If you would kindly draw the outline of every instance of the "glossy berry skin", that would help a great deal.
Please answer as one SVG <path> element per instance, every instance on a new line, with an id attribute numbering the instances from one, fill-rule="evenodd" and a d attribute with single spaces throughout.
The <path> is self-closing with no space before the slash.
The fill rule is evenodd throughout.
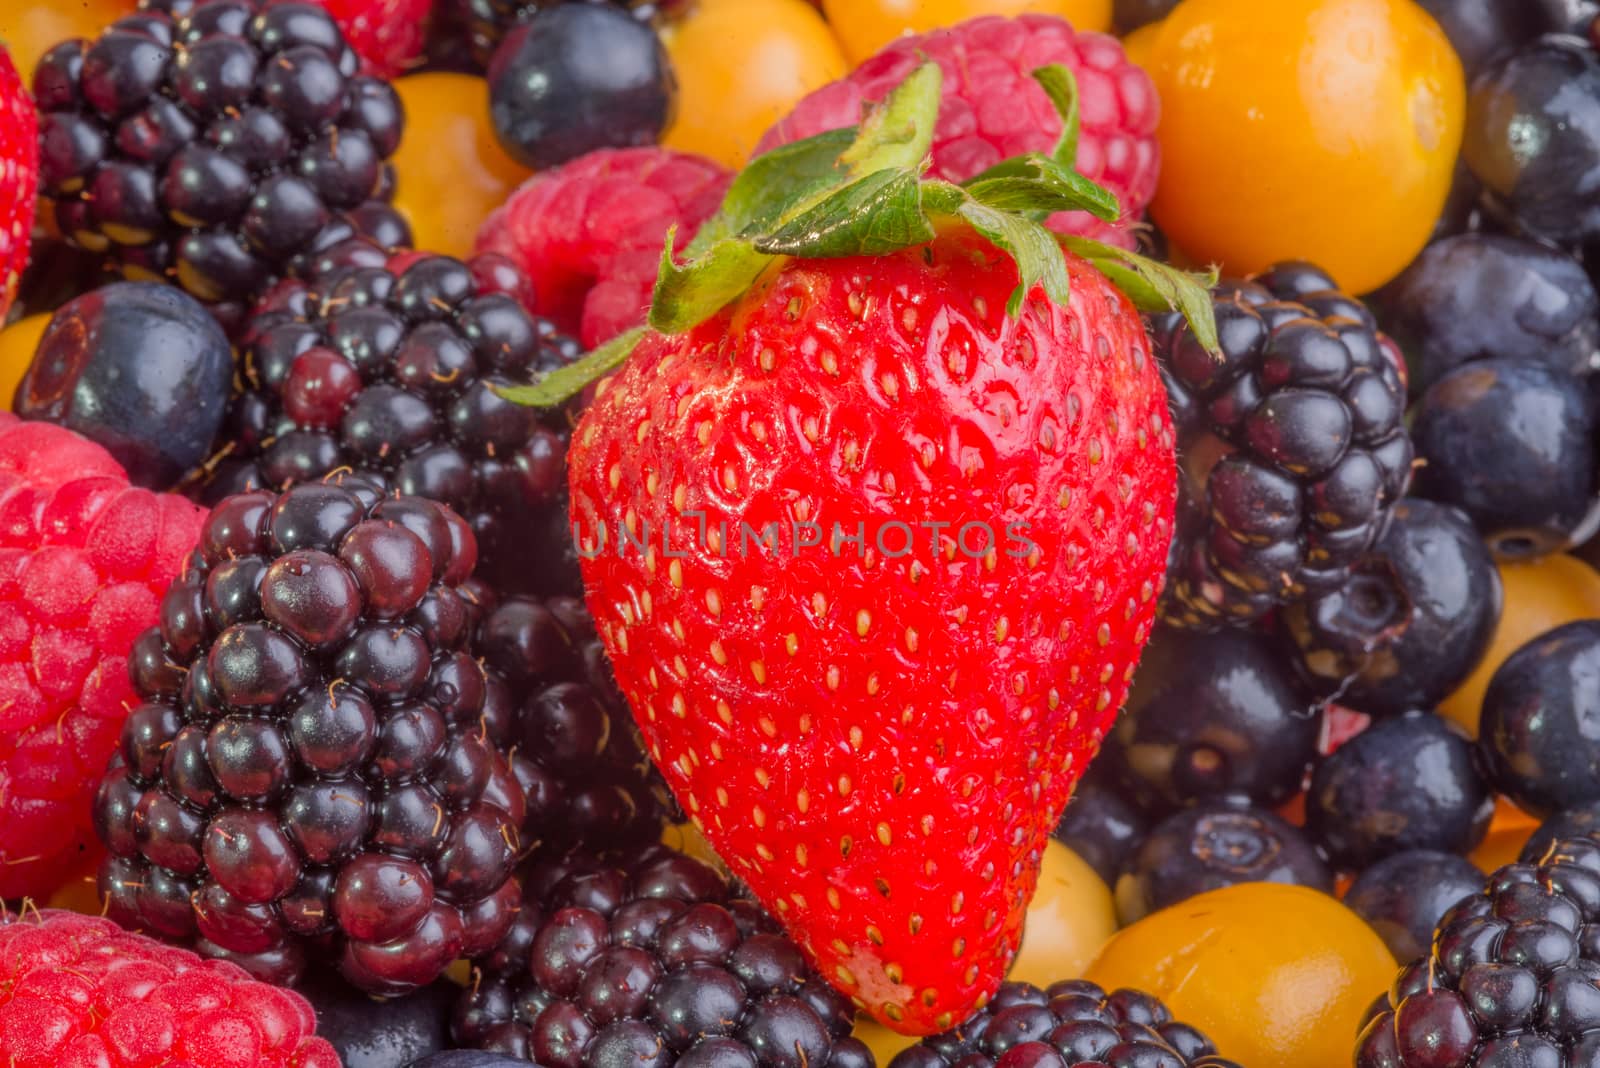
<path id="1" fill-rule="evenodd" d="M 1583 837 L 1561 840 L 1536 864 L 1509 864 L 1489 876 L 1477 893 L 1453 907 L 1441 920 L 1428 951 L 1405 968 L 1357 1041 L 1355 1068 L 1430 1068 L 1444 1065 L 1478 1068 L 1587 1065 L 1600 1060 L 1600 1006 L 1592 994 L 1600 973 L 1596 944 L 1600 920 L 1600 841 Z"/>
<path id="2" fill-rule="evenodd" d="M 361 260 L 329 267 L 313 282 L 286 282 L 255 308 L 244 327 L 240 347 L 241 380 L 223 431 L 228 453 L 214 469 L 208 500 L 245 488 L 277 488 L 346 468 L 387 489 L 440 501 L 461 514 L 473 527 L 484 562 L 478 573 L 504 590 L 545 592 L 570 585 L 560 542 L 535 536 L 540 509 L 552 508 L 562 486 L 566 422 L 559 414 L 548 420 L 497 395 L 495 387 L 522 384 L 576 356 L 578 345 L 527 313 L 519 299 L 522 281 L 511 265 L 490 256 L 468 263 L 420 252 L 389 258 L 364 247 Z"/>
<path id="3" fill-rule="evenodd" d="M 671 119 L 675 87 L 665 52 L 653 29 L 610 4 L 578 3 L 547 7 L 512 29 L 498 47 L 488 69 L 491 120 L 501 144 L 512 158 L 530 168 L 550 168 L 597 149 L 640 146 L 655 143 Z"/>
<path id="4" fill-rule="evenodd" d="M 412 1062 L 406 1068 L 521 1068 L 528 1063 L 526 1059 L 486 1051 L 451 1049 L 431 1054 Z"/>
<path id="5" fill-rule="evenodd" d="M 1599 800 L 1600 748 L 1589 725 L 1596 696 L 1595 683 L 1600 666 L 1600 620 L 1581 620 L 1561 626 L 1526 644 L 1506 660 L 1496 672 L 1484 697 L 1479 736 L 1491 782 L 1526 811 L 1541 817 Z"/>
<path id="6" fill-rule="evenodd" d="M 1359 871 L 1394 853 L 1419 848 L 1466 855 L 1482 840 L 1494 810 L 1494 794 L 1478 768 L 1472 743 L 1453 723 L 1431 713 L 1417 712 L 1376 722 L 1317 764 L 1306 797 L 1306 827 L 1335 863 L 1345 870 Z"/>
<path id="7" fill-rule="evenodd" d="M 1408 960 L 1428 953 L 1436 924 L 1453 905 L 1481 889 L 1484 875 L 1469 860 L 1455 854 L 1422 849 L 1414 849 L 1394 853 L 1364 869 L 1345 893 L 1343 902 L 1374 928 L 1397 959 Z"/>
<path id="8" fill-rule="evenodd" d="M 1137 314 L 1105 278 L 1071 256 L 1072 300 L 1063 308 L 1034 291 L 1013 321 L 1005 312 L 1019 275 L 1006 257 L 970 232 L 948 231 L 926 246 L 879 257 L 788 261 L 724 312 L 677 337 L 648 336 L 581 419 L 571 452 L 572 513 L 590 609 L 657 768 L 720 856 L 777 916 L 818 967 L 883 1023 L 905 1033 L 933 1033 L 954 1024 L 995 988 L 1014 950 L 1045 839 L 1121 701 L 1152 622 L 1175 491 L 1169 416 Z M 614 540 L 627 515 L 689 560 L 652 566 Z M 753 544 L 770 523 L 778 526 L 775 551 Z M 697 512 L 706 514 L 708 540 L 696 545 Z M 1025 546 L 1006 527 L 1026 524 Z M 748 553 L 730 543 L 750 530 Z"/>
<path id="9" fill-rule="evenodd" d="M 1445 374 L 1424 393 L 1412 415 L 1412 432 L 1420 463 L 1414 491 L 1420 496 L 1458 507 L 1472 519 L 1489 546 L 1501 559 L 1520 559 L 1561 550 L 1586 540 L 1600 523 L 1600 488 L 1593 446 L 1596 418 L 1586 381 L 1561 369 L 1510 359 L 1477 361 Z"/>
<path id="10" fill-rule="evenodd" d="M 257 9 L 253 0 L 210 0 L 178 18 L 156 9 L 121 18 L 94 40 L 66 41 L 44 55 L 32 83 L 41 111 L 41 193 L 53 202 L 58 226 L 69 241 L 103 256 L 130 279 L 174 281 L 202 301 L 222 304 L 230 316 L 306 256 L 349 236 L 355 226 L 343 216 L 369 199 L 386 195 L 386 160 L 399 142 L 404 118 L 386 83 L 357 75 L 358 60 L 329 14 L 313 4 L 292 2 Z"/>
<path id="11" fill-rule="evenodd" d="M 1154 192 L 1161 161 L 1155 138 L 1161 107 L 1147 74 L 1129 61 L 1118 41 L 1100 33 L 1078 32 L 1067 21 L 1046 15 L 1022 15 L 1016 18 L 984 17 L 918 35 L 899 37 L 845 78 L 812 93 L 763 137 L 756 154 L 788 142 L 859 123 L 864 105 L 882 100 L 923 62 L 938 61 L 944 76 L 943 95 L 932 150 L 931 177 L 961 182 L 1010 157 L 1030 152 L 1053 153 L 1061 130 L 1060 116 L 1030 72 L 1041 65 L 1061 64 L 1073 71 L 1078 83 L 1082 122 L 1075 169 L 1117 195 L 1123 214 L 1119 226 L 1108 225 L 1079 212 L 1054 215 L 1049 224 L 1060 232 L 1080 234 L 1133 247 L 1126 225 L 1139 219 Z"/>
<path id="12" fill-rule="evenodd" d="M 1124 925 L 1206 891 L 1242 883 L 1270 882 L 1302 885 L 1332 893 L 1334 875 L 1306 834 L 1271 812 L 1225 801 L 1204 803 L 1181 811 L 1154 826 L 1127 863 L 1115 887 L 1119 919 Z"/>
<path id="13" fill-rule="evenodd" d="M 28 264 L 39 172 L 38 115 L 9 52 L 0 44 L 0 158 L 8 162 L 0 179 L 0 322 L 4 321 L 18 290 L 22 273 Z"/>
<path id="14" fill-rule="evenodd" d="M 0 797 L 4 797 L 6 818 L 0 822 L 0 898 L 42 900 L 93 855 L 89 803 L 127 711 L 137 702 L 126 671 L 127 654 L 141 632 L 157 621 L 160 600 L 199 533 L 204 513 L 182 497 L 131 487 L 123 470 L 103 448 L 57 425 L 20 421 L 0 411 L 0 703 L 6 728 L 0 738 Z"/>
<path id="15" fill-rule="evenodd" d="M 223 420 L 233 375 L 233 354 L 225 333 L 204 306 L 178 288 L 139 281 L 105 285 L 66 304 L 52 317 L 15 396 L 13 410 L 23 417 L 57 422 L 105 446 L 127 471 L 131 480 L 145 488 L 168 489 L 210 455 L 214 438 Z"/>
<path id="16" fill-rule="evenodd" d="M 367 992 L 393 996 L 427 985 L 461 954 L 480 952 L 500 939 L 514 917 L 519 892 L 511 876 L 525 810 L 522 788 L 483 730 L 485 679 L 469 645 L 471 611 L 458 586 L 470 576 L 477 548 L 465 521 L 433 501 L 385 496 L 356 478 L 336 477 L 274 494 L 257 491 L 228 497 L 210 513 L 189 566 L 161 601 L 161 625 L 138 638 L 128 668 L 143 702 L 131 711 L 94 803 L 95 828 L 112 855 L 100 866 L 99 885 L 111 917 L 236 962 L 272 982 L 292 982 L 313 958 Z"/>
<path id="17" fill-rule="evenodd" d="M 1113 9 L 1114 27 L 1119 34 L 1126 35 L 1142 27 L 1158 22 L 1167 16 L 1176 5 L 1177 0 L 1116 0 Z"/>
<path id="18" fill-rule="evenodd" d="M 432 5 L 430 0 L 317 0 L 337 21 L 346 39 L 361 58 L 366 71 L 378 77 L 391 79 L 418 65 L 423 58 L 426 26 Z"/>
<path id="19" fill-rule="evenodd" d="M 722 166 L 694 155 L 659 148 L 601 149 L 530 178 L 482 223 L 477 235 L 477 252 L 502 254 L 526 272 L 532 287 L 532 311 L 551 320 L 591 350 L 645 320 L 668 231 L 676 225 L 675 250 L 679 253 L 720 204 L 732 177 Z"/>
<path id="20" fill-rule="evenodd" d="M 397 1065 L 408 1065 L 450 1047 L 449 1021 L 460 987 L 444 978 L 403 997 L 379 1000 L 352 987 L 337 975 L 311 975 L 294 989 L 309 1001 L 316 1015 L 318 1034 L 333 1046 L 343 1068 L 392 1068 Z"/>
<path id="21" fill-rule="evenodd" d="M 1090 764 L 1090 770 L 1077 784 L 1052 837 L 1065 844 L 1094 870 L 1108 886 L 1114 883 L 1126 859 L 1146 835 L 1149 821 L 1143 811 L 1120 794 L 1110 776 L 1105 772 L 1106 761 L 1102 759 Z"/>
<path id="22" fill-rule="evenodd" d="M 1151 325 L 1179 433 L 1181 468 L 1180 527 L 1164 620 L 1191 628 L 1249 624 L 1283 603 L 1338 585 L 1381 533 L 1409 481 L 1413 450 L 1403 422 L 1406 389 L 1368 310 L 1313 264 L 1278 263 L 1250 281 L 1221 283 L 1212 298 L 1224 355 L 1220 361 L 1202 348 L 1180 316 L 1164 316 Z"/>
<path id="23" fill-rule="evenodd" d="M 0 961 L 4 961 L 4 981 L 0 983 L 0 1047 L 19 1068 L 96 1065 L 105 1068 L 142 1068 L 149 1065 L 231 1065 L 240 1068 L 340 1068 L 340 1059 L 328 1043 L 314 1034 L 315 1019 L 304 997 L 251 979 L 243 970 L 225 962 L 205 961 L 191 953 L 124 930 L 108 919 L 54 910 L 32 911 L 0 917 Z"/>
<path id="24" fill-rule="evenodd" d="M 1238 629 L 1209 633 L 1160 628 L 1152 638 L 1123 709 L 1106 738 L 1099 761 L 1124 794 L 1149 811 L 1165 812 L 1195 801 L 1240 794 L 1267 808 L 1282 804 L 1299 791 L 1316 751 L 1322 720 L 1321 707 L 1271 639 Z"/>
<path id="25" fill-rule="evenodd" d="M 872 1068 L 871 1053 L 849 1034 L 854 1017 L 847 1000 L 806 967 L 799 951 L 752 900 L 734 896 L 721 874 L 688 857 L 656 845 L 616 863 L 581 857 L 551 886 L 542 892 L 540 875 L 525 872 L 528 900 L 506 940 L 480 964 L 483 976 L 461 995 L 453 1030 L 460 1043 L 558 1068 L 601 1068 L 635 1061 L 646 1066 L 727 1064 L 756 1068 Z"/>
<path id="26" fill-rule="evenodd" d="M 1453 508 L 1420 499 L 1407 499 L 1396 505 L 1390 525 L 1370 554 L 1341 586 L 1290 605 L 1281 615 L 1302 671 L 1313 685 L 1340 692 L 1340 702 L 1376 717 L 1434 707 L 1469 675 L 1490 645 L 1501 609 L 1502 583 L 1486 545 L 1464 515 Z"/>
<path id="27" fill-rule="evenodd" d="M 1195 1028 L 1176 1021 L 1158 998 L 1124 988 L 1110 993 L 1086 980 L 1059 981 L 1043 989 L 1028 983 L 1006 982 L 987 1006 L 953 1030 L 926 1038 L 895 1056 L 887 1068 L 992 1068 L 1000 1062 L 1044 1068 L 1097 1068 L 1101 1065 L 1146 1065 L 1167 1068 L 1237 1068 L 1219 1055 L 1209 1039 Z"/>
<path id="28" fill-rule="evenodd" d="M 1518 859 L 1524 863 L 1538 863 L 1550 848 L 1562 839 L 1587 836 L 1600 830 L 1600 801 L 1586 803 L 1555 813 L 1543 821 L 1528 838 L 1524 844 Z"/>
<path id="29" fill-rule="evenodd" d="M 1493 63 L 1474 81 L 1469 99 L 1463 155 L 1471 170 L 1513 222 L 1533 236 L 1572 246 L 1600 238 L 1600 211 L 1589 192 L 1600 170 L 1600 59 L 1586 41 L 1553 34 L 1533 42 Z"/>
<path id="30" fill-rule="evenodd" d="M 636 729 L 612 678 L 610 667 L 581 598 L 557 596 L 542 600 L 518 596 L 498 602 L 486 584 L 477 584 L 472 596 L 480 616 L 475 646 L 488 673 L 483 722 L 490 737 L 505 750 L 527 795 L 526 833 L 546 850 L 561 851 L 580 845 L 599 853 L 637 848 L 659 841 L 669 805 L 664 786 L 651 770 Z"/>
<path id="31" fill-rule="evenodd" d="M 1566 28 L 1567 4 L 1562 0 L 1526 0 L 1522 2 L 1502 0 L 1418 0 L 1419 4 L 1439 22 L 1462 61 L 1469 78 L 1477 74 L 1493 60 L 1528 43 L 1543 34 L 1561 31 Z"/>
<path id="32" fill-rule="evenodd" d="M 1544 363 L 1553 369 L 1577 373 L 1589 372 L 1600 343 L 1600 299 L 1582 265 L 1570 255 L 1534 241 L 1503 234 L 1466 233 L 1433 243 L 1383 294 L 1383 325 L 1410 354 L 1411 390 L 1418 396 L 1444 375 L 1466 362 L 1497 358 Z"/>

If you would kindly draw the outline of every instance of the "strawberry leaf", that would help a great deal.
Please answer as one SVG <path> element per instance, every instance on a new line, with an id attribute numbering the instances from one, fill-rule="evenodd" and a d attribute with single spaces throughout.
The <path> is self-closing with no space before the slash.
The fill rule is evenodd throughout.
<path id="1" fill-rule="evenodd" d="M 908 168 L 875 172 L 841 189 L 770 234 L 757 237 L 752 244 L 762 252 L 810 258 L 822 258 L 858 255 L 879 255 L 928 242 L 936 235 L 922 208 L 918 173 Z"/>
<path id="2" fill-rule="evenodd" d="M 632 353 L 647 331 L 645 327 L 637 327 L 598 347 L 572 363 L 548 373 L 530 385 L 509 387 L 490 386 L 496 394 L 518 405 L 541 408 L 556 407 L 578 394 L 592 382 L 622 365 Z"/>
<path id="3" fill-rule="evenodd" d="M 861 125 L 859 137 L 837 160 L 855 179 L 883 170 L 921 170 L 930 152 L 941 99 L 943 75 L 937 63 L 925 62 L 914 71 L 877 107 L 871 110 Z"/>
<path id="4" fill-rule="evenodd" d="M 972 197 L 995 209 L 1010 212 L 1035 213 L 1041 217 L 1059 211 L 1084 210 L 1104 221 L 1115 221 L 1122 212 L 1115 194 L 1064 166 L 1050 157 L 1039 154 L 1029 154 L 1004 161 L 964 182 L 962 186 Z"/>
<path id="5" fill-rule="evenodd" d="M 1123 249 L 1085 238 L 1061 235 L 1058 239 L 1061 245 L 1088 260 L 1111 280 L 1140 310 L 1161 312 L 1178 310 L 1188 322 L 1195 337 L 1206 350 L 1214 355 L 1221 353 L 1210 291 L 1219 278 L 1215 268 L 1205 274 L 1193 274 Z"/>
<path id="6" fill-rule="evenodd" d="M 1031 73 L 1050 99 L 1062 121 L 1062 132 L 1052 154 L 1053 158 L 1064 167 L 1070 170 L 1075 166 L 1081 126 L 1080 104 L 1076 77 L 1072 70 L 1064 65 L 1055 64 L 1034 69 Z"/>
<path id="7" fill-rule="evenodd" d="M 857 138 L 859 129 L 852 127 L 830 131 L 776 148 L 751 161 L 732 183 L 717 213 L 706 222 L 685 250 L 686 259 L 696 259 L 718 242 L 747 231 L 763 231 L 774 225 L 791 205 L 838 187 L 849 179 L 839 159 Z"/>
<path id="8" fill-rule="evenodd" d="M 1012 256 L 1021 277 L 1020 284 L 1008 300 L 1007 313 L 1014 318 L 1020 313 L 1023 301 L 1036 285 L 1042 284 L 1048 297 L 1060 305 L 1066 305 L 1070 297 L 1070 281 L 1061 249 L 1051 231 L 1035 220 L 1000 210 L 979 201 L 957 187 L 951 187 L 964 195 L 953 213 Z"/>

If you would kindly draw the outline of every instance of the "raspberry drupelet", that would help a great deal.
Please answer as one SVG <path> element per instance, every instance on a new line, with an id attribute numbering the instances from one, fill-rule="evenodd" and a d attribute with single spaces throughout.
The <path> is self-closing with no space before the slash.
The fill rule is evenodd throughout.
<path id="1" fill-rule="evenodd" d="M 482 952 L 497 942 L 516 913 L 519 895 L 511 875 L 525 813 L 524 792 L 483 726 L 486 679 L 468 643 L 474 613 L 459 588 L 474 567 L 475 542 L 464 520 L 432 501 L 386 496 L 355 477 L 334 476 L 275 494 L 257 491 L 226 498 L 210 515 L 190 564 L 162 601 L 159 626 L 137 640 L 129 669 L 143 702 L 131 711 L 94 805 L 95 827 L 111 853 L 99 875 L 113 918 L 174 940 L 196 939 L 202 954 L 232 959 L 263 979 L 290 982 L 312 957 L 335 961 L 347 979 L 371 993 L 396 994 L 427 984 L 460 955 Z"/>

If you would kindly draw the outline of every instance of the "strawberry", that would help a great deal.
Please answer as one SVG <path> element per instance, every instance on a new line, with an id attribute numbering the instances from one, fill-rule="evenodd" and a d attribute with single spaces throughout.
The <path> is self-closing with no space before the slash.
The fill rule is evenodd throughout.
<path id="1" fill-rule="evenodd" d="M 16 295 L 22 273 L 28 262 L 39 168 L 37 112 L 8 51 L 0 43 L 0 323 L 4 319 Z"/>
<path id="2" fill-rule="evenodd" d="M 822 136 L 756 160 L 689 248 L 687 266 L 664 259 L 648 330 L 590 358 L 591 370 L 632 351 L 575 429 L 569 462 L 572 515 L 590 609 L 653 758 L 691 818 L 831 982 L 884 1024 L 910 1034 L 946 1030 L 988 1000 L 1013 957 L 1047 837 L 1122 699 L 1152 624 L 1173 522 L 1175 435 L 1136 307 L 1087 259 L 1064 253 L 1036 218 L 1076 206 L 1116 218 L 1115 200 L 1047 157 L 1027 157 L 961 186 L 922 179 L 941 77 L 928 63 L 855 132 Z M 1196 283 L 1118 250 L 1066 238 L 1148 298 L 1156 282 L 1195 305 Z"/>

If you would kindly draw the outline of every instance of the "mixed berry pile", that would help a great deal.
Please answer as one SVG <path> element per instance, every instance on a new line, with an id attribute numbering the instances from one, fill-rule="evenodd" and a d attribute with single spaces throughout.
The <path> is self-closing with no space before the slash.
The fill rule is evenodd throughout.
<path id="1" fill-rule="evenodd" d="M 1600 104 L 1600 6 L 1577 0 L 397 0 L 25 0 L 0 25 L 0 1067 L 23 1068 L 1592 1068 L 1600 1065 Z"/>

